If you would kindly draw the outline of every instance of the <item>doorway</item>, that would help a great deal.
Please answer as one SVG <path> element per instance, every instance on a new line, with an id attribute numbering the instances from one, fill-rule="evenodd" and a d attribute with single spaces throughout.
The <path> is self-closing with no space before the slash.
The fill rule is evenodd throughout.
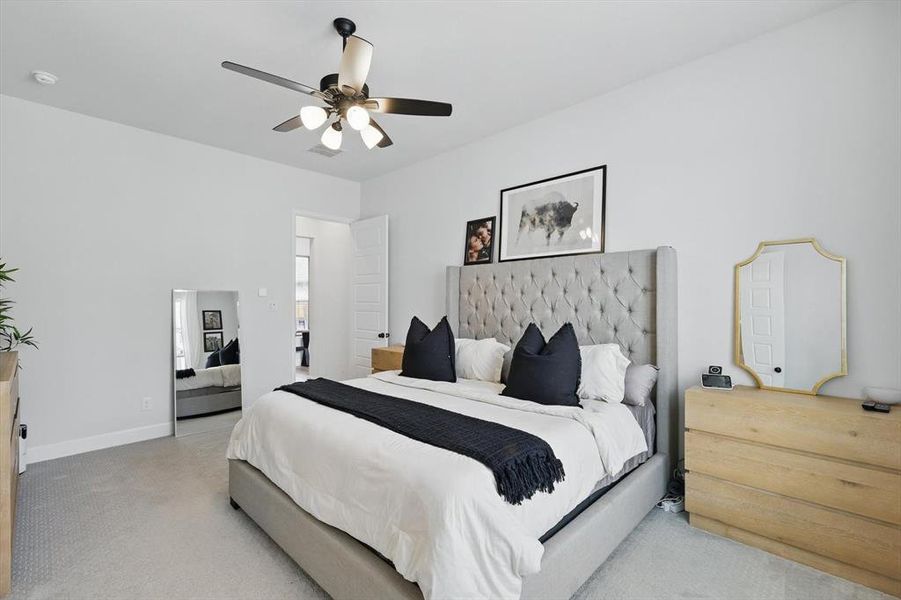
<path id="1" fill-rule="evenodd" d="M 310 324 L 309 320 L 310 312 L 310 259 L 313 239 L 308 237 L 296 236 L 295 266 L 295 381 L 304 381 L 309 378 L 311 357 L 310 348 Z"/>

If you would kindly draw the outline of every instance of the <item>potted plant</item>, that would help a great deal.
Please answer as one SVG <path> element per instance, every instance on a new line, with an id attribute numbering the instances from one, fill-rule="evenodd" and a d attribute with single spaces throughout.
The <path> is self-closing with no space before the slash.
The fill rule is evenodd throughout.
<path id="1" fill-rule="evenodd" d="M 32 334 L 33 327 L 23 332 L 18 329 L 14 323 L 11 312 L 13 300 L 0 296 L 0 353 L 13 351 L 20 345 L 25 346 L 38 347 L 37 343 Z M 12 274 L 19 269 L 9 268 L 0 258 L 0 293 L 5 283 L 14 281 Z"/>

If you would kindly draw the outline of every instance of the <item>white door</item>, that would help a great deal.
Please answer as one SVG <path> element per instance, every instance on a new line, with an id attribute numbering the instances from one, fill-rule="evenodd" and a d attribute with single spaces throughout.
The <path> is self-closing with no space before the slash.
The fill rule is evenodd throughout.
<path id="1" fill-rule="evenodd" d="M 351 234 L 353 247 L 352 258 L 352 274 L 351 373 L 351 377 L 362 377 L 371 374 L 371 348 L 387 346 L 389 342 L 388 315 L 388 215 L 384 215 L 351 223 Z"/>
<path id="2" fill-rule="evenodd" d="M 767 386 L 783 387 L 785 379 L 785 333 L 784 310 L 784 254 L 780 252 L 762 254 L 750 264 L 741 268 L 741 314 L 750 318 L 742 318 L 741 329 L 742 351 L 745 363 L 758 374 L 763 384 Z"/>

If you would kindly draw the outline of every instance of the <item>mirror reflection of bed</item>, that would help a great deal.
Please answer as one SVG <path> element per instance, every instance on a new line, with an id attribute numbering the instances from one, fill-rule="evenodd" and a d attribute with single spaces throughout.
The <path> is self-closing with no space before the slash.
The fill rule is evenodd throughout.
<path id="1" fill-rule="evenodd" d="M 241 417 L 241 376 L 239 335 L 240 331 L 238 292 L 225 290 L 183 290 L 175 289 L 172 296 L 175 435 L 179 436 L 233 427 Z"/>

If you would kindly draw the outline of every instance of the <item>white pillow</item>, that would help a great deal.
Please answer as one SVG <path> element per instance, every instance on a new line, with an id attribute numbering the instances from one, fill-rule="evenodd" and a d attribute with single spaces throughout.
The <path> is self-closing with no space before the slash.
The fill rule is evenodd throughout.
<path id="1" fill-rule="evenodd" d="M 511 348 L 500 343 L 494 338 L 478 340 L 462 339 L 455 339 L 455 360 L 456 374 L 458 378 L 471 379 L 500 383 L 504 356 Z"/>
<path id="2" fill-rule="evenodd" d="M 612 403 L 620 403 L 624 400 L 626 370 L 630 362 L 623 354 L 618 344 L 599 344 L 601 345 L 580 346 L 581 366 L 581 379 L 577 395 L 582 399 L 599 399 Z"/>

